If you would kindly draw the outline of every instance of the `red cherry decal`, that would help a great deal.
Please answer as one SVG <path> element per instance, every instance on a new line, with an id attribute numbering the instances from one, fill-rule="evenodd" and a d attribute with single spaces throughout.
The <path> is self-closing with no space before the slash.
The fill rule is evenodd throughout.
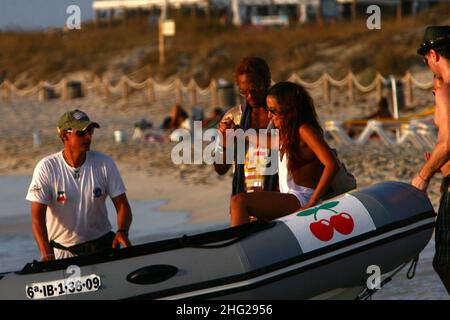
<path id="1" fill-rule="evenodd" d="M 330 222 L 331 224 L 334 228 L 338 232 L 345 235 L 352 233 L 352 232 L 354 228 L 354 223 L 353 219 L 348 213 L 344 212 L 343 212 L 339 214 L 332 217 L 331 216 Z"/>
<path id="2" fill-rule="evenodd" d="M 332 239 L 334 232 L 333 226 L 331 224 L 328 220 L 324 219 L 320 220 L 320 221 L 310 224 L 310 229 L 314 236 L 318 239 L 322 241 L 328 241 Z"/>

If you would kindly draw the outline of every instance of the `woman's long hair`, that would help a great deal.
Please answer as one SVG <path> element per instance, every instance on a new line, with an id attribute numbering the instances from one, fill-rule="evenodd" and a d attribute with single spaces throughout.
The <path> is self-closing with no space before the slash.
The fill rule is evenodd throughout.
<path id="1" fill-rule="evenodd" d="M 312 98 L 303 86 L 290 82 L 279 82 L 269 89 L 268 96 L 274 97 L 281 108 L 279 117 L 281 117 L 280 134 L 280 150 L 281 160 L 286 153 L 288 161 L 287 165 L 288 171 L 292 173 L 293 164 L 300 158 L 300 138 L 299 129 L 301 125 L 308 123 L 314 128 L 323 136 L 323 130 L 319 122 Z"/>

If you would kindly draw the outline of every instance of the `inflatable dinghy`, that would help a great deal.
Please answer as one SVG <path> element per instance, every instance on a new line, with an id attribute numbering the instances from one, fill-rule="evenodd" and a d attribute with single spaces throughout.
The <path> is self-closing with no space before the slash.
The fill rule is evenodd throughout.
<path id="1" fill-rule="evenodd" d="M 0 299 L 239 299 L 355 299 L 366 287 L 369 266 L 377 266 L 383 275 L 391 272 L 400 266 L 416 258 L 431 238 L 435 221 L 435 212 L 427 196 L 410 185 L 397 182 L 384 182 L 331 199 L 315 207 L 292 214 L 270 222 L 254 222 L 238 227 L 150 243 L 112 251 L 49 262 L 35 262 L 28 264 L 20 271 L 0 275 Z"/>

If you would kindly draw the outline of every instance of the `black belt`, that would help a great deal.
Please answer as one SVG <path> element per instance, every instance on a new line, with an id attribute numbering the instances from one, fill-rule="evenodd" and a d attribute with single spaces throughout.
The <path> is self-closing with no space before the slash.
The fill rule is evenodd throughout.
<path id="1" fill-rule="evenodd" d="M 111 231 L 103 236 L 97 239 L 72 246 L 68 247 L 54 241 L 50 241 L 50 245 L 55 248 L 62 250 L 68 251 L 75 255 L 82 255 L 100 252 L 105 251 L 112 250 L 112 243 L 115 237 L 115 233 Z"/>

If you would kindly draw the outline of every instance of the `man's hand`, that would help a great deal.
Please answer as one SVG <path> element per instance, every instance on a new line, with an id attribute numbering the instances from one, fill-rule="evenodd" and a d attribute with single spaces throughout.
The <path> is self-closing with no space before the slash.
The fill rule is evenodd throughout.
<path id="1" fill-rule="evenodd" d="M 411 183 L 413 186 L 420 190 L 424 192 L 426 192 L 427 189 L 429 184 L 429 181 L 424 180 L 423 178 L 418 175 L 416 175 L 413 179 Z"/>
<path id="2" fill-rule="evenodd" d="M 49 253 L 41 256 L 41 261 L 51 261 L 55 260 L 55 255 L 53 253 Z"/>
<path id="3" fill-rule="evenodd" d="M 119 244 L 123 246 L 123 247 L 127 247 L 131 246 L 131 242 L 129 240 L 127 235 L 126 235 L 122 232 L 117 232 L 112 244 L 112 247 L 116 249 L 117 247 L 118 249 Z"/>
<path id="4" fill-rule="evenodd" d="M 131 209 L 129 204 L 125 193 L 124 193 L 116 197 L 112 198 L 113 203 L 117 211 L 117 220 L 118 230 L 115 237 L 113 241 L 112 247 L 117 248 L 119 244 L 125 247 L 131 246 L 127 233 L 130 228 L 132 221 L 132 216 Z"/>

